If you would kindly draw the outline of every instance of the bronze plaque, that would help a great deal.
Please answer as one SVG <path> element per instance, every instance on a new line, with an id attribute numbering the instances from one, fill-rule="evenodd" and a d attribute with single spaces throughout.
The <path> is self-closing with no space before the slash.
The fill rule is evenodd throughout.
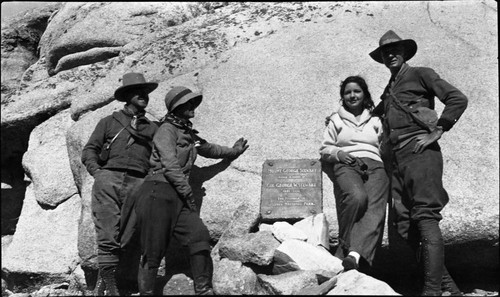
<path id="1" fill-rule="evenodd" d="M 319 160 L 315 159 L 293 159 L 289 160 L 278 159 L 274 160 L 266 160 L 263 165 L 262 174 L 262 179 L 260 212 L 263 220 L 290 219 L 298 219 L 321 213 L 323 208 L 322 202 L 322 179 L 321 164 Z"/>

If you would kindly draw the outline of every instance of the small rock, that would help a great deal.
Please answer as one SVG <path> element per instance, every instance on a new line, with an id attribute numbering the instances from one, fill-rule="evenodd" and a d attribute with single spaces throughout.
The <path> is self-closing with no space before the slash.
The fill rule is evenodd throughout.
<path id="1" fill-rule="evenodd" d="M 281 242 L 282 242 L 288 239 L 295 239 L 299 240 L 306 241 L 308 237 L 307 236 L 302 230 L 298 228 L 293 226 L 287 222 L 278 221 L 273 224 L 273 235 Z"/>
<path id="2" fill-rule="evenodd" d="M 387 283 L 383 282 L 365 274 L 361 273 L 356 270 L 351 270 L 346 272 L 339 274 L 337 278 L 338 278 L 337 285 L 334 289 L 327 293 L 327 295 L 400 295 L 391 288 Z"/>
<path id="3" fill-rule="evenodd" d="M 302 230 L 307 236 L 307 242 L 313 245 L 320 245 L 329 250 L 329 225 L 326 216 L 323 212 L 319 214 L 307 217 L 300 221 L 294 224 L 293 226 Z"/>
<path id="4" fill-rule="evenodd" d="M 317 280 L 316 275 L 314 271 L 299 270 L 285 273 L 278 275 L 266 275 L 260 274 L 258 275 L 259 281 L 262 287 L 268 294 L 277 295 L 287 295 L 294 294 L 300 291 L 304 288 L 312 286 L 317 285 Z"/>
<path id="5" fill-rule="evenodd" d="M 341 264 L 341 260 L 330 254 L 327 250 L 320 246 L 315 246 L 299 240 L 291 239 L 289 240 L 285 240 L 276 250 L 274 257 L 273 273 L 281 273 L 292 270 L 296 270 L 297 267 L 302 270 L 317 270 L 321 269 L 337 273 L 344 269 Z"/>

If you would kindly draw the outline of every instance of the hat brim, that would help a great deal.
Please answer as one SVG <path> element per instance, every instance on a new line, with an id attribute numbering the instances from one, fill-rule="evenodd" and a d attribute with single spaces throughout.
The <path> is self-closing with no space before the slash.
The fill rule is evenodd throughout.
<path id="1" fill-rule="evenodd" d="M 125 100 L 123 95 L 128 91 L 131 89 L 135 89 L 140 88 L 145 89 L 148 94 L 155 90 L 158 86 L 158 83 L 154 82 L 149 82 L 147 83 L 133 84 L 125 86 L 122 86 L 117 89 L 114 94 L 114 98 L 119 101 L 125 102 L 127 100 Z"/>
<path id="2" fill-rule="evenodd" d="M 186 103 L 191 100 L 193 100 L 195 106 L 194 107 L 196 108 L 201 104 L 203 96 L 201 95 L 203 94 L 195 93 L 190 93 L 184 96 L 172 105 L 170 112 L 174 111 L 175 109 L 181 105 Z"/>
<path id="3" fill-rule="evenodd" d="M 372 58 L 373 59 L 378 62 L 383 64 L 383 58 L 382 60 L 381 50 L 386 47 L 390 45 L 400 44 L 404 47 L 405 51 L 405 61 L 407 61 L 411 59 L 416 53 L 417 49 L 417 45 L 415 41 L 411 39 L 404 39 L 406 40 L 402 40 L 390 43 L 380 46 L 369 54 Z"/>

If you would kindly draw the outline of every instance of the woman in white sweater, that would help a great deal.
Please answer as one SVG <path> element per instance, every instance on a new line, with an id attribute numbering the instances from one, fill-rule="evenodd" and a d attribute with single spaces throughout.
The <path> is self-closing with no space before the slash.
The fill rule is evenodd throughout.
<path id="1" fill-rule="evenodd" d="M 374 104 L 365 81 L 361 76 L 350 76 L 341 83 L 340 89 L 341 107 L 328 118 L 320 151 L 321 158 L 325 165 L 333 167 L 331 178 L 334 184 L 334 192 L 336 203 L 339 231 L 339 247 L 334 255 L 343 260 L 344 271 L 360 268 L 360 264 L 371 266 L 376 250 L 382 240 L 388 194 L 388 181 L 380 155 L 379 147 L 382 134 L 382 124 L 380 119 L 372 115 Z"/>

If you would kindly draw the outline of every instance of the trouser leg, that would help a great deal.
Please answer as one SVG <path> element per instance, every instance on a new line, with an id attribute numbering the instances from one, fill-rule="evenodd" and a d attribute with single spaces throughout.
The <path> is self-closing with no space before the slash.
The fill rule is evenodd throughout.
<path id="1" fill-rule="evenodd" d="M 101 170 L 95 177 L 95 181 L 93 186 L 92 199 L 91 203 L 93 219 L 96 231 L 98 253 L 97 257 L 99 269 L 98 275 L 99 277 L 97 285 L 96 292 L 102 292 L 103 284 L 107 295 L 117 295 L 118 291 L 116 285 L 116 269 L 119 262 L 120 246 L 118 241 L 121 203 L 119 194 L 119 190 L 122 180 L 121 176 L 113 172 L 106 170 Z"/>
<path id="2" fill-rule="evenodd" d="M 423 294 L 430 295 L 440 295 L 444 268 L 444 244 L 439 224 L 442 217 L 440 213 L 449 200 L 448 196 L 442 184 L 443 162 L 439 146 L 436 142 L 432 144 L 419 154 L 412 153 L 416 141 L 413 141 L 396 153 L 393 164 L 397 165 L 392 175 L 398 177 L 400 191 L 405 194 L 400 196 L 400 203 L 394 207 L 399 213 L 398 218 L 404 218 L 398 226 L 399 233 L 412 244 L 411 232 L 412 226 L 417 226 L 418 236 L 420 240 L 420 261 L 424 271 L 424 283 Z M 393 196 L 395 188 L 393 184 L 392 189 Z"/>
<path id="3" fill-rule="evenodd" d="M 368 195 L 365 190 L 362 178 L 360 174 L 355 168 L 345 164 L 338 163 L 334 165 L 334 191 L 339 230 L 339 240 L 340 244 L 338 250 L 337 248 L 336 256 L 342 259 L 346 256 L 344 252 L 348 252 L 351 247 L 352 230 L 355 223 L 361 219 L 367 208 L 368 204 Z"/>
<path id="4" fill-rule="evenodd" d="M 137 225 L 140 232 L 140 240 L 142 261 L 146 261 L 149 268 L 158 268 L 162 259 L 165 255 L 170 239 L 172 235 L 172 231 L 178 216 L 179 200 L 177 194 L 170 184 L 162 182 L 150 181 L 147 178 L 140 188 L 141 194 L 137 202 L 136 212 L 137 216 Z"/>
<path id="5" fill-rule="evenodd" d="M 188 247 L 190 256 L 190 264 L 194 285 L 194 290 L 197 295 L 213 295 L 212 283 L 213 269 L 213 265 L 210 253 L 210 236 L 207 228 L 199 216 L 199 214 L 190 210 L 184 206 L 180 212 L 173 234 L 182 245 Z"/>
<path id="6" fill-rule="evenodd" d="M 366 210 L 359 221 L 355 222 L 351 231 L 351 246 L 349 250 L 358 252 L 367 263 L 371 266 L 377 248 L 380 244 L 382 240 L 388 197 L 388 179 L 382 163 L 366 158 L 363 159 L 368 166 L 368 179 L 364 182 L 364 187 L 368 197 L 367 206 Z"/>

